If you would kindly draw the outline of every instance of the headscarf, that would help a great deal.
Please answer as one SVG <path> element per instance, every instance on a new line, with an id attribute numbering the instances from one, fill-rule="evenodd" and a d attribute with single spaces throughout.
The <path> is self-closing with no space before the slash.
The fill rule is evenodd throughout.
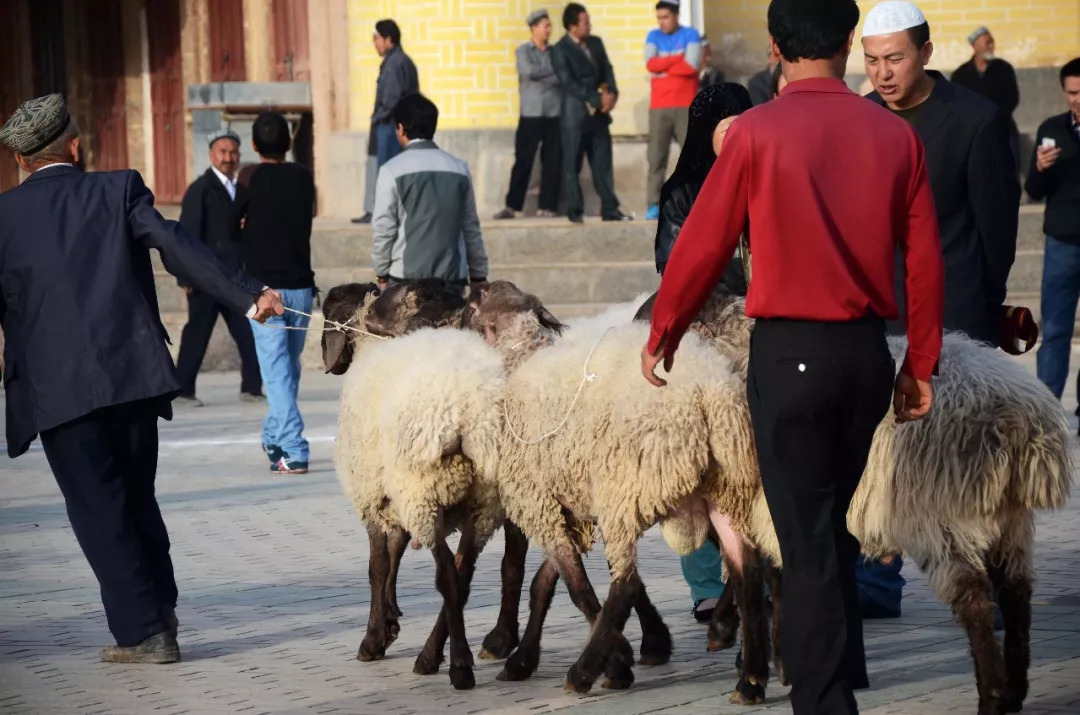
<path id="1" fill-rule="evenodd" d="M 670 191 L 667 183 L 671 183 L 672 187 L 684 182 L 703 183 L 716 158 L 713 148 L 713 136 L 716 126 L 725 118 L 739 114 L 751 108 L 752 102 L 746 88 L 736 83 L 724 82 L 704 88 L 696 95 L 689 108 L 689 118 L 686 138 L 673 173 L 664 187 Z"/>

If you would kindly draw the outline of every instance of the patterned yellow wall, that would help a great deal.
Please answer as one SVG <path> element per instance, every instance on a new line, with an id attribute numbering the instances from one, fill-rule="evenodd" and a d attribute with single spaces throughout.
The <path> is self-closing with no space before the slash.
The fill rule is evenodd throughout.
<path id="1" fill-rule="evenodd" d="M 1018 67 L 1059 66 L 1069 59 L 1080 55 L 1080 0 L 915 0 L 927 17 L 936 49 L 931 67 L 949 71 L 970 58 L 971 50 L 966 41 L 967 35 L 980 25 L 986 25 L 994 34 L 999 55 Z M 744 71 L 763 66 L 768 38 L 766 24 L 767 0 L 704 0 L 706 30 L 726 65 Z M 849 66 L 849 71 L 862 73 L 863 69 L 862 56 L 856 51 Z M 864 0 L 859 3 L 862 20 L 877 1 Z M 856 33 L 856 41 L 861 35 L 861 21 Z"/>
<path id="2" fill-rule="evenodd" d="M 440 110 L 440 129 L 514 128 L 518 117 L 518 83 L 513 54 L 517 45 L 529 38 L 524 19 L 533 8 L 547 7 L 553 23 L 552 42 L 562 37 L 561 13 L 565 4 L 535 0 L 350 0 L 348 8 L 350 71 L 350 116 L 354 129 L 366 129 L 371 113 L 380 59 L 371 44 L 374 22 L 387 16 L 396 19 L 402 30 L 402 45 L 418 67 L 421 91 L 435 102 Z M 592 0 L 583 3 L 591 14 L 593 33 L 603 39 L 614 67 L 620 95 L 612 129 L 616 134 L 642 134 L 646 131 L 644 110 L 648 102 L 648 78 L 643 59 L 645 34 L 655 25 L 654 2 L 643 0 Z"/>

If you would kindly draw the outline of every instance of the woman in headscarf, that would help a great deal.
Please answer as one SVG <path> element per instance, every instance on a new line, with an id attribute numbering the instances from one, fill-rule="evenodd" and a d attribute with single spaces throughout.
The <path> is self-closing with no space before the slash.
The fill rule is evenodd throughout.
<path id="1" fill-rule="evenodd" d="M 655 249 L 657 270 L 662 274 L 680 230 L 719 152 L 723 136 L 734 117 L 753 106 L 748 91 L 741 85 L 726 82 L 709 86 L 701 90 L 690 105 L 687 135 L 673 174 L 662 186 Z M 721 557 L 718 548 L 708 539 L 700 549 L 681 559 L 683 576 L 690 588 L 693 604 L 692 615 L 700 622 L 707 623 L 724 589 L 721 573 Z M 748 288 L 738 253 L 724 273 L 721 283 L 735 294 L 745 295 Z"/>
<path id="2" fill-rule="evenodd" d="M 660 211 L 655 242 L 656 269 L 662 274 L 680 230 L 717 156 L 725 131 L 735 117 L 750 108 L 752 104 L 748 91 L 741 85 L 724 81 L 701 90 L 690 105 L 687 136 L 673 174 L 662 186 L 660 201 Z M 747 286 L 739 253 L 722 275 L 721 284 L 738 295 L 746 295 Z"/>

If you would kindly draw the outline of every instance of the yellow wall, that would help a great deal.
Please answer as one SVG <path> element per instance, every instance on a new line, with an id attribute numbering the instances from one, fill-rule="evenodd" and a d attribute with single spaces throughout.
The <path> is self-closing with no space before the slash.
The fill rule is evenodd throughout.
<path id="1" fill-rule="evenodd" d="M 1018 67 L 1058 66 L 1080 54 L 1080 0 L 915 0 L 927 17 L 936 49 L 931 68 L 950 70 L 970 58 L 971 49 L 966 40 L 967 35 L 980 25 L 986 25 L 995 36 L 997 54 Z M 763 65 L 768 38 L 766 19 L 769 0 L 704 0 L 706 29 L 718 55 L 723 55 L 726 64 L 738 72 Z M 862 57 L 856 51 L 848 68 L 853 72 L 863 72 Z M 861 21 L 876 2 L 863 0 L 860 4 Z M 861 22 L 856 34 L 856 41 L 861 35 Z"/>
<path id="2" fill-rule="evenodd" d="M 514 49 L 530 35 L 523 19 L 534 8 L 547 7 L 553 23 L 552 42 L 562 36 L 561 12 L 565 4 L 541 0 L 350 0 L 348 5 L 351 121 L 354 129 L 366 129 L 371 114 L 379 61 L 371 40 L 375 21 L 388 17 L 394 18 L 402 29 L 402 45 L 417 65 L 421 91 L 439 105 L 441 129 L 515 128 L 518 114 L 518 81 L 514 61 Z M 654 3 L 637 0 L 592 0 L 583 3 L 591 14 L 593 33 L 603 39 L 614 67 L 620 95 L 612 129 L 616 134 L 642 134 L 647 130 L 648 78 L 643 59 L 645 34 L 655 25 Z"/>

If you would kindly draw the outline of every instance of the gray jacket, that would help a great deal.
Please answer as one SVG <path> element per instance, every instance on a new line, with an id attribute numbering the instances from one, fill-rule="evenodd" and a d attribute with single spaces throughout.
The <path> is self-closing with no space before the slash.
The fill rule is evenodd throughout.
<path id="1" fill-rule="evenodd" d="M 483 243 L 470 173 L 465 162 L 441 150 L 431 140 L 418 140 L 410 143 L 405 150 L 382 166 L 378 172 L 373 220 L 372 264 L 377 277 L 403 280 L 437 278 L 458 283 L 487 277 L 488 261 Z"/>
<path id="2" fill-rule="evenodd" d="M 391 121 L 392 111 L 397 102 L 406 95 L 419 92 L 418 72 L 411 58 L 399 47 L 392 47 L 386 53 L 381 64 L 376 89 L 375 105 L 372 120 L 373 124 L 387 123 Z"/>
<path id="3" fill-rule="evenodd" d="M 516 64 L 519 77 L 520 113 L 521 117 L 559 117 L 562 95 L 561 84 L 552 66 L 550 45 L 546 51 L 541 51 L 531 40 L 520 45 L 516 51 Z"/>

